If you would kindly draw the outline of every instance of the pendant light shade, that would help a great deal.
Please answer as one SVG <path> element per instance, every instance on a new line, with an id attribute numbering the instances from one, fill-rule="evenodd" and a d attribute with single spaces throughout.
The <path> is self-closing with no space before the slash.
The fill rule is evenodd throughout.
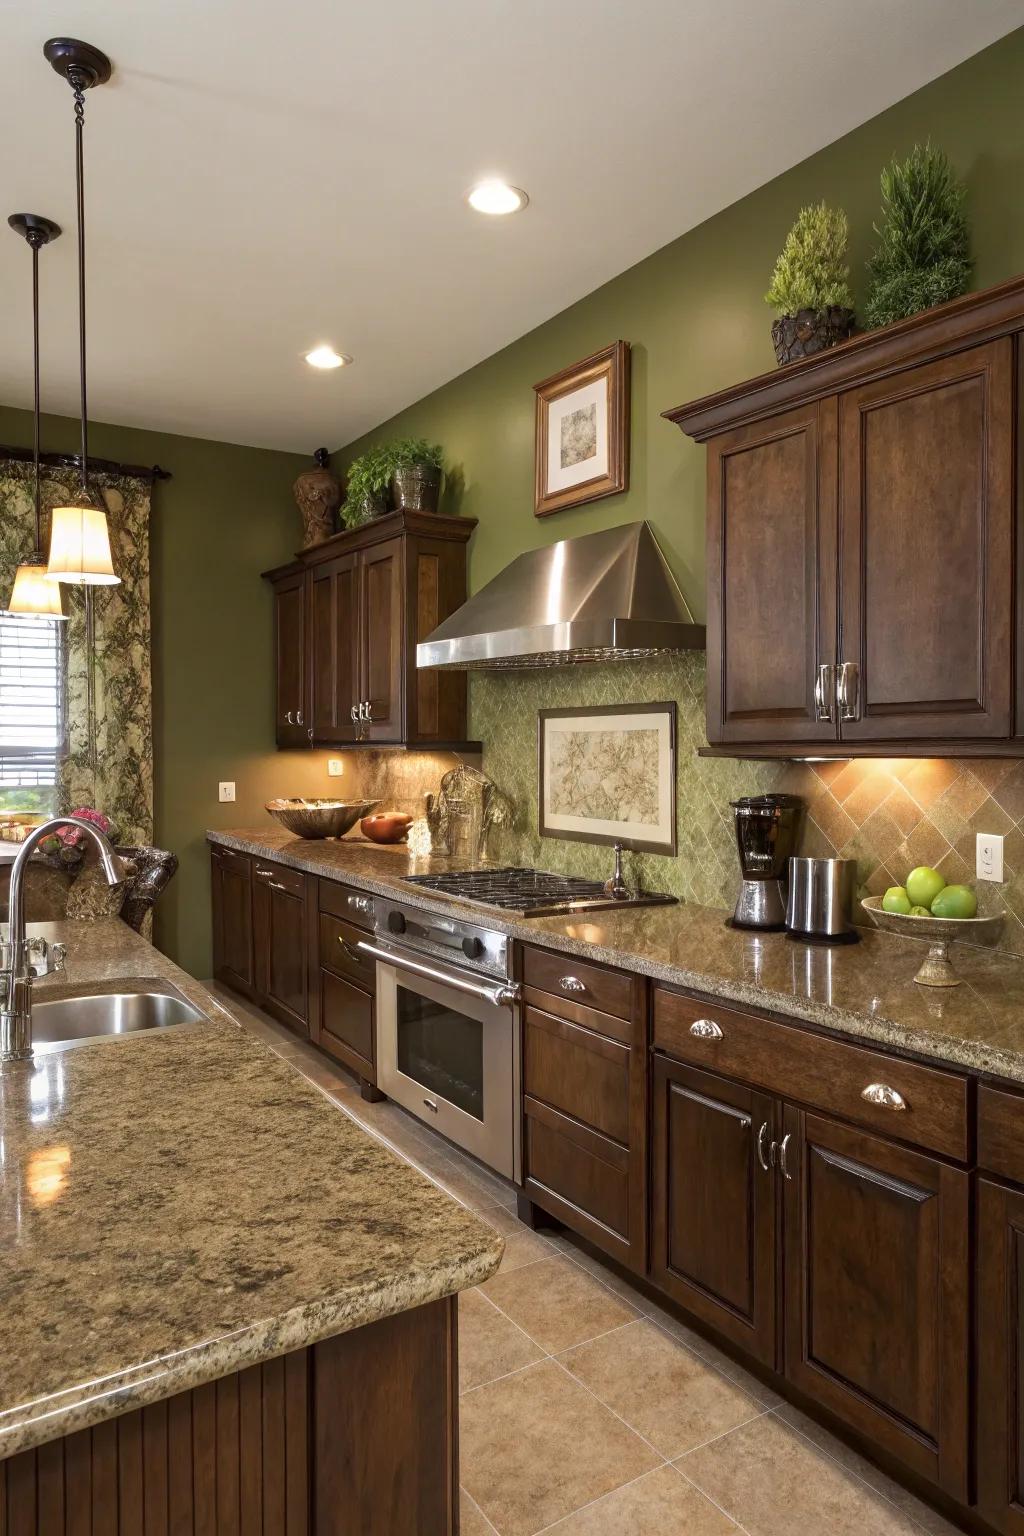
<path id="1" fill-rule="evenodd" d="M 37 617 L 54 620 L 64 619 L 59 588 L 46 577 L 46 558 L 42 553 L 40 478 L 40 375 L 39 352 L 39 281 L 38 264 L 39 250 L 61 234 L 60 226 L 43 216 L 31 214 L 13 214 L 8 221 L 10 227 L 27 241 L 32 255 L 34 422 L 33 448 L 34 482 L 35 542 L 33 553 L 18 566 L 7 611 L 20 617 Z"/>
<path id="2" fill-rule="evenodd" d="M 55 507 L 52 514 L 49 561 L 46 575 L 50 584 L 63 583 L 82 585 L 117 585 L 120 580 L 113 568 L 107 517 L 104 510 L 92 504 Z"/>

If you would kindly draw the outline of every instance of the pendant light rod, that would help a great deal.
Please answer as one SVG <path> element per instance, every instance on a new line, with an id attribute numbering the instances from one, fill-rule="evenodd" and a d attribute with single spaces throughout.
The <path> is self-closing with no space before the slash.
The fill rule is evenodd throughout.
<path id="1" fill-rule="evenodd" d="M 88 495 L 88 420 L 87 397 L 85 222 L 84 183 L 84 92 L 110 79 L 111 65 L 106 55 L 91 45 L 70 38 L 54 38 L 44 45 L 44 55 L 58 74 L 67 80 L 73 91 L 76 145 L 76 197 L 78 257 L 79 342 L 81 423 L 81 450 L 80 477 L 82 492 Z"/>
<path id="2" fill-rule="evenodd" d="M 60 236 L 62 231 L 59 225 L 43 216 L 31 214 L 13 214 L 8 219 L 9 226 L 25 239 L 32 252 L 33 363 L 33 446 L 35 537 L 35 555 L 42 556 L 42 545 L 40 474 L 40 365 L 38 253 L 41 248 Z"/>

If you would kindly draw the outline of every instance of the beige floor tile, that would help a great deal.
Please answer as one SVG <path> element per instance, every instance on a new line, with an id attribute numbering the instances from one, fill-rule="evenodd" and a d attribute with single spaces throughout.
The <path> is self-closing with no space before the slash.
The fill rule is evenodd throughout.
<path id="1" fill-rule="evenodd" d="M 477 1213 L 481 1219 L 505 1236 L 523 1233 L 531 1236 L 531 1230 L 520 1221 L 514 1209 L 504 1205 L 488 1204 L 477 1207 Z"/>
<path id="2" fill-rule="evenodd" d="M 555 1354 L 616 1328 L 638 1316 L 635 1310 L 569 1261 L 557 1256 L 497 1275 L 484 1284 L 485 1293 L 544 1349 Z"/>
<path id="3" fill-rule="evenodd" d="M 737 1531 L 735 1523 L 721 1512 L 671 1467 L 664 1466 L 611 1493 L 551 1526 L 545 1536 L 729 1536 Z"/>
<path id="4" fill-rule="evenodd" d="M 580 1246 L 574 1235 L 566 1231 L 554 1231 L 546 1235 L 555 1248 L 567 1258 L 579 1265 L 613 1291 L 641 1311 L 645 1310 L 645 1299 L 637 1289 L 609 1266 Z"/>
<path id="5" fill-rule="evenodd" d="M 860 1455 L 792 1405 L 785 1403 L 778 1411 L 778 1417 L 808 1438 L 821 1450 L 866 1482 L 908 1516 L 930 1536 L 959 1536 L 959 1529 Z"/>
<path id="6" fill-rule="evenodd" d="M 675 1465 L 752 1536 L 879 1536 L 922 1536 L 914 1522 L 840 1465 L 825 1456 L 771 1412 L 680 1459 Z"/>
<path id="7" fill-rule="evenodd" d="M 460 1489 L 460 1536 L 494 1536 L 494 1528 L 482 1513 L 464 1489 Z"/>
<path id="8" fill-rule="evenodd" d="M 522 1368 L 543 1358 L 543 1351 L 476 1288 L 461 1293 L 459 1300 L 459 1365 L 460 1391 L 466 1391 Z"/>
<path id="9" fill-rule="evenodd" d="M 559 1356 L 573 1374 L 667 1458 L 672 1459 L 762 1413 L 759 1404 L 703 1360 L 644 1318 Z"/>
<path id="10" fill-rule="evenodd" d="M 518 1232 L 511 1232 L 505 1235 L 506 1243 L 504 1255 L 499 1268 L 499 1272 L 508 1272 L 545 1258 L 551 1257 L 553 1253 L 551 1246 L 544 1238 L 528 1229 L 521 1227 Z"/>
<path id="11" fill-rule="evenodd" d="M 554 1361 L 546 1361 L 466 1394 L 460 1401 L 461 1482 L 501 1536 L 529 1536 L 658 1465 L 657 1455 Z"/>
<path id="12" fill-rule="evenodd" d="M 644 1298 L 642 1304 L 643 1313 L 673 1337 L 681 1342 L 749 1395 L 764 1409 L 777 1408 L 785 1401 L 774 1389 L 766 1385 L 706 1337 L 661 1307 Z"/>

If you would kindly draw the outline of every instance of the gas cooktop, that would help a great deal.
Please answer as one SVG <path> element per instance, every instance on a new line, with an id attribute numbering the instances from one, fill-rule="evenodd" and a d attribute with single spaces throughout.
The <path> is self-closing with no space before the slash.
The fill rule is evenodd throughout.
<path id="1" fill-rule="evenodd" d="M 602 882 L 521 867 L 498 867 L 442 874 L 410 876 L 407 882 L 474 904 L 496 907 L 528 917 L 672 903 L 678 898 L 663 893 L 631 892 L 622 898 L 610 895 Z"/>

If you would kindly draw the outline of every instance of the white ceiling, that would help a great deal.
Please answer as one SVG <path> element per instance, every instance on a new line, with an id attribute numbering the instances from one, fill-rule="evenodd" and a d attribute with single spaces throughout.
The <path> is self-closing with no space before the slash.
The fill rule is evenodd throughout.
<path id="1" fill-rule="evenodd" d="M 301 451 L 342 444 L 491 353 L 734 200 L 1024 22 L 1022 0 L 563 0 L 0 0 L 0 129 L 6 209 L 42 213 L 63 223 L 66 235 L 42 255 L 44 409 L 77 414 L 71 92 L 42 59 L 42 42 L 53 33 L 83 37 L 110 52 L 116 74 L 86 101 L 91 415 L 93 419 Z M 31 404 L 28 251 L 0 222 L 0 402 Z M 483 174 L 501 175 L 530 192 L 530 208 L 507 220 L 486 220 L 464 206 L 463 192 Z M 319 375 L 303 363 L 303 352 L 324 340 L 355 356 L 354 367 Z"/>

